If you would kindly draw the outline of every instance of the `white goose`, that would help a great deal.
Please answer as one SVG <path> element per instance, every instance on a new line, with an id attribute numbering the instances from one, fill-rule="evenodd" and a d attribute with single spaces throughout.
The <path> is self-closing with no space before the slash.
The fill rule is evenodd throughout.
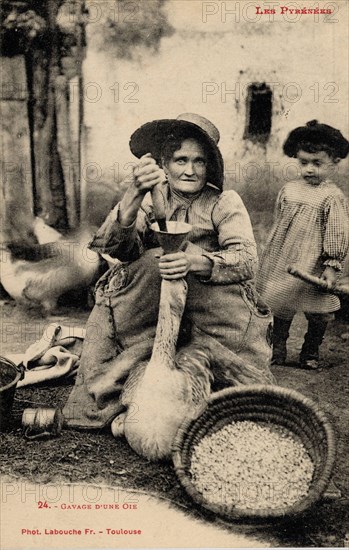
<path id="1" fill-rule="evenodd" d="M 169 457 L 174 438 L 180 425 L 185 418 L 195 418 L 201 411 L 210 394 L 212 375 L 209 369 L 210 358 L 207 352 L 203 349 L 186 346 L 176 355 L 176 346 L 180 324 L 185 305 L 187 293 L 187 282 L 183 279 L 177 280 L 162 280 L 158 321 L 152 355 L 148 363 L 141 363 L 132 370 L 125 384 L 121 399 L 127 410 L 116 418 L 112 424 L 112 432 L 115 437 L 124 434 L 130 446 L 139 454 L 151 460 L 157 460 Z"/>
<path id="2" fill-rule="evenodd" d="M 0 246 L 0 282 L 8 294 L 20 304 L 29 307 L 39 307 L 47 313 L 52 312 L 56 307 L 58 298 L 65 293 L 74 289 L 85 288 L 92 284 L 98 275 L 100 260 L 98 254 L 86 248 L 92 234 L 87 230 L 82 230 L 67 238 L 63 237 L 60 233 L 48 226 L 40 218 L 35 218 L 32 225 L 29 229 L 33 236 L 26 244 L 19 241 L 12 242 L 11 235 L 7 235 L 6 243 Z"/>

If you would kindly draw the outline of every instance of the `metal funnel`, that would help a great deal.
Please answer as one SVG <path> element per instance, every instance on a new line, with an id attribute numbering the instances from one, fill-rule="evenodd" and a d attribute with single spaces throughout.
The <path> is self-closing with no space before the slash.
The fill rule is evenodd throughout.
<path id="1" fill-rule="evenodd" d="M 160 245 L 163 249 L 165 254 L 173 253 L 179 251 L 188 233 L 192 230 L 192 226 L 184 222 L 167 221 L 167 232 L 161 231 L 159 229 L 158 223 L 152 223 L 151 228 L 156 234 Z"/>

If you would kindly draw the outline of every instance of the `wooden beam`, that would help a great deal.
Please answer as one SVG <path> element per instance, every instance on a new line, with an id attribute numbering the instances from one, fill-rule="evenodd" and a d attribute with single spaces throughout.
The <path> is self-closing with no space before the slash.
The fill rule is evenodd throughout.
<path id="1" fill-rule="evenodd" d="M 70 125 L 69 106 L 69 91 L 67 78 L 62 75 L 56 76 L 55 89 L 57 136 L 57 146 L 63 172 L 65 189 L 67 213 L 68 217 L 68 223 L 70 228 L 74 228 L 78 226 L 79 220 L 78 206 L 79 196 L 79 188 L 78 179 L 79 169 L 78 162 L 74 159 Z"/>
<path id="2" fill-rule="evenodd" d="M 3 205 L 1 209 L 1 241 L 13 240 L 14 226 L 19 234 L 15 237 L 25 240 L 28 229 L 32 227 L 33 215 L 33 186 L 27 100 L 27 91 L 25 61 L 23 56 L 0 57 L 2 77 L 2 94 L 0 102 L 1 134 L 1 168 L 2 172 L 0 182 Z"/>

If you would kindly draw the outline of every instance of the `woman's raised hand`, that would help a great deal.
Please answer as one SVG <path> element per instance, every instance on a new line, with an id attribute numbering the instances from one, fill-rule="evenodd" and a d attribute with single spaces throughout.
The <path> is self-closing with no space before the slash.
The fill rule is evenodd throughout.
<path id="1" fill-rule="evenodd" d="M 133 169 L 134 183 L 136 189 L 139 194 L 143 195 L 152 189 L 156 185 L 164 181 L 165 177 L 164 171 L 159 167 L 154 158 L 150 155 L 152 154 L 148 153 L 141 157 L 137 166 Z"/>
<path id="2" fill-rule="evenodd" d="M 152 189 L 155 185 L 160 183 L 165 180 L 165 175 L 162 169 L 160 169 L 156 162 L 152 157 L 150 153 L 148 153 L 140 158 L 139 163 L 134 167 L 131 181 L 118 207 L 118 220 L 122 226 L 126 227 L 130 225 L 136 220 L 137 214 L 143 200 L 145 194 Z"/>

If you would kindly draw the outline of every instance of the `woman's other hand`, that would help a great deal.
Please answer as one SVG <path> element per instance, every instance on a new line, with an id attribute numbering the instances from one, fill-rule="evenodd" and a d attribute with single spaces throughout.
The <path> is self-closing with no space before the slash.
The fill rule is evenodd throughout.
<path id="1" fill-rule="evenodd" d="M 165 255 L 160 257 L 159 266 L 160 274 L 163 279 L 172 280 L 184 277 L 190 272 L 192 272 L 204 277 L 210 277 L 212 270 L 212 262 L 205 256 L 190 254 L 183 251 L 180 251 L 175 253 Z"/>

